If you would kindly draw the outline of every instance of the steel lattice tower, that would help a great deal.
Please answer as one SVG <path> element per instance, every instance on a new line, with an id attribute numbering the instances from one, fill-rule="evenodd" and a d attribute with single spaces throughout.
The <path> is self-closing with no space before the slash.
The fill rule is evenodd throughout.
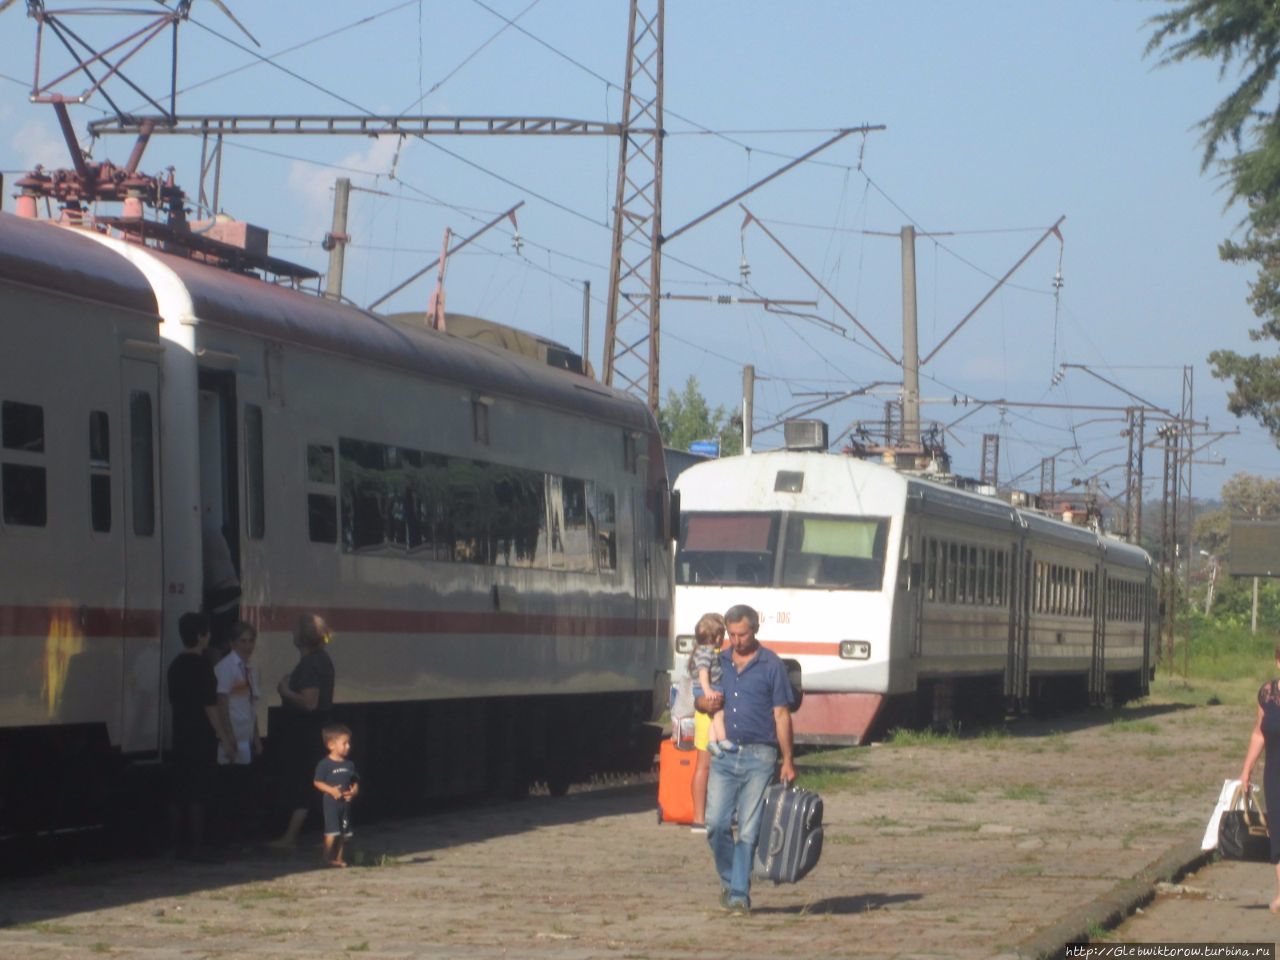
<path id="1" fill-rule="evenodd" d="M 661 291 L 663 104 L 663 56 L 664 0 L 631 0 L 628 36 L 628 57 L 623 99 L 603 364 L 603 381 L 644 397 L 656 415 L 659 404 L 659 308 Z"/>

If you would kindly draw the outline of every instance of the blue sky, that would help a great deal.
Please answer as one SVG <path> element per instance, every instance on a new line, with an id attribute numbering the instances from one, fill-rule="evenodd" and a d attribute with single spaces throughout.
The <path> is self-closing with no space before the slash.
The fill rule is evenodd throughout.
<path id="1" fill-rule="evenodd" d="M 1226 89 L 1214 65 L 1195 63 L 1160 69 L 1142 53 L 1158 2 L 853 2 L 849 0 L 667 0 L 665 226 L 669 232 L 841 127 L 883 123 L 887 130 L 848 140 L 749 197 L 746 203 L 883 343 L 901 349 L 901 279 L 896 235 L 907 222 L 926 234 L 917 243 L 920 344 L 926 355 L 1060 215 L 1063 241 L 1047 241 L 921 373 L 925 418 L 951 423 L 967 412 L 952 396 L 1124 407 L 1125 395 L 1077 369 L 1053 386 L 1056 363 L 1083 364 L 1153 403 L 1177 410 L 1186 364 L 1194 368 L 1195 415 L 1216 430 L 1241 429 L 1201 454 L 1227 464 L 1194 466 L 1194 493 L 1209 497 L 1237 470 L 1276 476 L 1280 458 L 1269 434 L 1225 411 L 1225 385 L 1212 379 L 1204 357 L 1214 348 L 1253 349 L 1246 332 L 1256 321 L 1244 300 L 1252 271 L 1221 264 L 1216 245 L 1239 229 L 1240 209 L 1225 209 L 1221 181 L 1201 173 L 1196 125 Z M 463 235 L 521 199 L 519 255 L 506 228 L 491 232 L 449 263 L 448 305 L 580 345 L 582 279 L 592 284 L 592 361 L 600 365 L 616 146 L 612 139 L 452 138 L 428 142 L 335 138 L 244 138 L 227 143 L 220 206 L 272 231 L 272 253 L 322 269 L 335 176 L 379 192 L 353 193 L 346 293 L 367 304 L 436 256 L 445 226 Z M 437 0 L 350 4 L 227 2 L 285 72 L 261 63 L 222 38 L 244 40 L 213 4 L 198 0 L 180 35 L 179 113 L 392 113 L 549 115 L 617 121 L 626 37 L 626 0 Z M 758 367 L 757 423 L 769 422 L 816 391 L 840 391 L 901 377 L 857 332 L 837 336 L 827 325 L 849 326 L 840 311 L 734 208 L 671 242 L 663 272 L 666 293 L 734 294 L 744 251 L 758 295 L 817 300 L 820 322 L 770 315 L 757 307 L 664 303 L 662 387 L 679 389 L 694 374 L 713 403 L 735 406 L 745 362 Z M 987 407 L 955 426 L 949 445 L 958 472 L 978 474 L 983 433 L 1001 435 L 1001 478 L 1036 490 L 1041 458 L 1059 453 L 1058 485 L 1124 461 L 1121 413 L 1035 409 Z M 68 164 L 50 107 L 27 103 L 36 33 L 20 2 L 0 15 L 0 160 L 9 211 L 15 171 Z M 198 180 L 199 142 L 157 137 L 142 164 L 151 173 L 172 165 L 191 194 Z M 885 395 L 841 403 L 823 412 L 837 435 L 855 420 L 881 417 Z M 166 91 L 167 49 L 140 54 L 132 75 L 150 91 Z M 391 302 L 395 309 L 424 309 L 431 286 L 425 278 Z M 123 162 L 131 145 L 119 138 L 100 141 L 94 155 Z M 99 96 L 71 113 L 80 130 L 108 106 Z M 1147 452 L 1148 501 L 1159 497 L 1160 453 Z M 1122 495 L 1123 471 L 1103 473 L 1104 493 Z M 81 27 L 123 36 L 122 17 Z M 123 106 L 137 107 L 137 97 L 113 87 Z M 1052 280 L 1060 264 L 1064 285 L 1055 299 Z M 47 45 L 46 72 L 62 63 Z M 781 443 L 777 432 L 759 437 L 762 447 Z"/>

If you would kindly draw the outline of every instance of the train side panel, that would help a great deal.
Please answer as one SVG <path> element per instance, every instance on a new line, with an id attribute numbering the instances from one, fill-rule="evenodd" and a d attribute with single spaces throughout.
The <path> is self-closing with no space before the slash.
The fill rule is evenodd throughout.
<path id="1" fill-rule="evenodd" d="M 134 510 L 153 509 L 158 474 L 155 360 L 159 352 L 156 315 L 53 291 L 0 282 L 0 343 L 0 402 L 4 409 L 0 444 L 0 566 L 4 571 L 0 600 L 0 726 L 104 724 L 112 741 L 136 752 L 157 749 L 159 706 L 159 528 L 155 523 L 134 523 Z M 151 450 L 134 455 L 134 425 Z"/>

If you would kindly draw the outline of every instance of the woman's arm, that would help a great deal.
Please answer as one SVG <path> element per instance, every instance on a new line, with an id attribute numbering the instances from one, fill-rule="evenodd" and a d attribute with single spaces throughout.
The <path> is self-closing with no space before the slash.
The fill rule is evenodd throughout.
<path id="1" fill-rule="evenodd" d="M 291 704 L 306 712 L 314 712 L 318 707 L 320 692 L 319 687 L 309 687 L 299 691 L 292 691 L 288 685 L 288 676 L 279 681 L 278 691 L 283 701 Z"/>
<path id="2" fill-rule="evenodd" d="M 1242 783 L 1246 785 L 1250 782 L 1252 770 L 1263 749 L 1265 742 L 1262 730 L 1263 710 L 1261 705 L 1258 710 L 1256 723 L 1251 735 L 1240 779 Z"/>

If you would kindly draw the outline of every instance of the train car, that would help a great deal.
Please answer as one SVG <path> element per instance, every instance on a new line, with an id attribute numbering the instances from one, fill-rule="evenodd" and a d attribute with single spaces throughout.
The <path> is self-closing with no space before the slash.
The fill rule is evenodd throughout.
<path id="1" fill-rule="evenodd" d="M 847 456 L 783 450 L 694 465 L 680 475 L 681 521 L 676 560 L 676 671 L 692 648 L 692 626 L 701 614 L 746 602 L 761 614 L 761 642 L 802 666 L 805 694 L 794 722 L 798 739 L 811 742 L 862 743 L 890 718 L 942 723 L 960 715 L 1004 715 L 1006 708 L 1033 709 L 1077 702 L 1129 699 L 1147 692 L 1151 671 L 1152 577 L 1145 551 L 1076 526 Z"/>
<path id="2" fill-rule="evenodd" d="M 363 768 L 405 800 L 525 786 L 544 779 L 556 790 L 600 764 L 625 764 L 630 746 L 647 762 L 644 724 L 664 700 L 670 659 L 671 500 L 656 425 L 644 403 L 574 373 L 426 328 L 412 328 L 329 300 L 82 229 L 0 215 L 0 570 L 0 809 L 51 827 L 75 816 L 55 809 L 76 769 L 157 755 L 166 739 L 165 668 L 179 649 L 177 617 L 202 604 L 203 536 L 223 537 L 241 581 L 240 615 L 260 629 L 257 660 L 269 691 L 297 660 L 289 635 L 301 612 L 321 613 L 333 628 L 338 715 L 354 727 Z M 274 695 L 259 699 L 260 723 L 270 739 Z"/>

